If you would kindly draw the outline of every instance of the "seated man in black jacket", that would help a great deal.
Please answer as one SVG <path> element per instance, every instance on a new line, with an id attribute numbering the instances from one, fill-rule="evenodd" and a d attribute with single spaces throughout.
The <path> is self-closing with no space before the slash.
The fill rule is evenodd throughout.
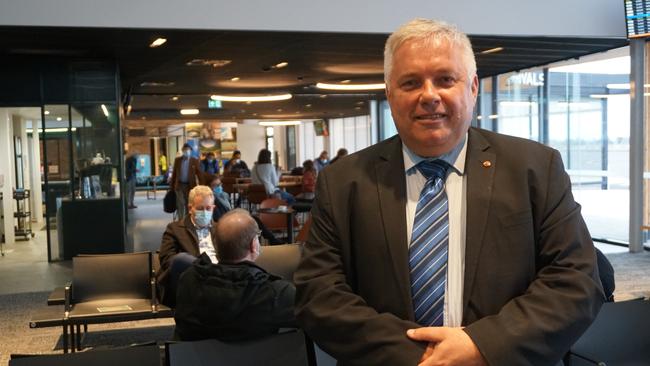
<path id="1" fill-rule="evenodd" d="M 204 253 L 182 275 L 178 283 L 175 316 L 177 337 L 184 341 L 214 338 L 226 341 L 236 341 L 257 338 L 276 333 L 280 327 L 295 327 L 294 306 L 295 288 L 292 283 L 270 274 L 254 264 L 261 250 L 259 239 L 260 231 L 256 223 L 247 211 L 240 209 L 235 209 L 224 214 L 216 224 L 216 250 L 219 263 L 214 265 Z"/>

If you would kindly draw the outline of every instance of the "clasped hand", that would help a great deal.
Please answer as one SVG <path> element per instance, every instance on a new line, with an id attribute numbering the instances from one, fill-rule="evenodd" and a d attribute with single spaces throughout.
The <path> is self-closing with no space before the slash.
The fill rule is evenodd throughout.
<path id="1" fill-rule="evenodd" d="M 420 360 L 419 366 L 433 366 L 452 365 L 475 366 L 486 366 L 487 364 L 478 349 L 469 336 L 461 327 L 422 327 L 424 328 L 410 329 L 407 332 L 407 336 L 413 340 L 430 342 Z"/>

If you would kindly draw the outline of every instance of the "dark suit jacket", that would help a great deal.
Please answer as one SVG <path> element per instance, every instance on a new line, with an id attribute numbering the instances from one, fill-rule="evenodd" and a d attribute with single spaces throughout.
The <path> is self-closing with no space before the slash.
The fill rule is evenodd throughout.
<path id="1" fill-rule="evenodd" d="M 159 254 L 160 264 L 160 268 L 157 274 L 157 280 L 159 292 L 159 296 L 163 303 L 167 303 L 165 297 L 165 287 L 167 284 L 172 257 L 178 253 L 185 252 L 197 257 L 200 256 L 198 242 L 198 237 L 194 226 L 191 221 L 190 215 L 188 215 L 182 220 L 172 222 L 168 224 L 163 236 Z M 216 236 L 215 231 L 216 226 L 214 224 L 212 227 L 211 237 L 214 245 Z"/>
<path id="2" fill-rule="evenodd" d="M 191 189 L 199 183 L 200 185 L 202 174 L 200 166 L 200 161 L 194 157 L 190 157 L 190 161 L 188 175 L 188 179 L 189 189 Z M 180 175 L 181 165 L 183 157 L 176 157 L 174 161 L 172 175 L 170 181 L 170 189 L 175 190 L 180 182 Z"/>
<path id="3" fill-rule="evenodd" d="M 565 172 L 558 152 L 537 143 L 471 128 L 469 133 L 465 170 L 466 178 L 466 240 L 463 301 L 463 326 L 490 365 L 551 365 L 557 362 L 588 326 L 596 315 L 604 299 L 598 276 L 594 247 L 580 213 L 580 206 L 573 200 L 569 178 Z M 322 171 L 319 176 L 311 229 L 301 264 L 294 278 L 297 288 L 297 317 L 302 327 L 324 349 L 345 365 L 417 365 L 426 344 L 408 340 L 404 331 L 415 326 L 409 283 L 408 248 L 405 217 L 406 189 L 401 140 L 394 137 L 350 156 Z M 492 162 L 488 168 L 482 164 L 486 161 Z"/>

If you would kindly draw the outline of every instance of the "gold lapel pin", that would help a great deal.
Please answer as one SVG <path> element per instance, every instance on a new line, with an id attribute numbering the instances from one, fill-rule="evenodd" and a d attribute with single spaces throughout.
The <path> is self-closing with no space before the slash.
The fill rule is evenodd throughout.
<path id="1" fill-rule="evenodd" d="M 492 165 L 491 161 L 487 160 L 482 162 L 482 166 L 485 168 L 488 168 L 492 166 Z"/>

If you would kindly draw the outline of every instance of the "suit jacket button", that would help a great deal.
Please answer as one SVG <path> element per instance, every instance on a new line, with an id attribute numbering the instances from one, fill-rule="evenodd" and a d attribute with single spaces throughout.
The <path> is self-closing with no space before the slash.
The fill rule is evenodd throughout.
<path id="1" fill-rule="evenodd" d="M 487 160 L 489 161 L 485 161 L 482 163 L 483 167 L 487 168 L 491 167 L 492 164 L 491 161 Z"/>

